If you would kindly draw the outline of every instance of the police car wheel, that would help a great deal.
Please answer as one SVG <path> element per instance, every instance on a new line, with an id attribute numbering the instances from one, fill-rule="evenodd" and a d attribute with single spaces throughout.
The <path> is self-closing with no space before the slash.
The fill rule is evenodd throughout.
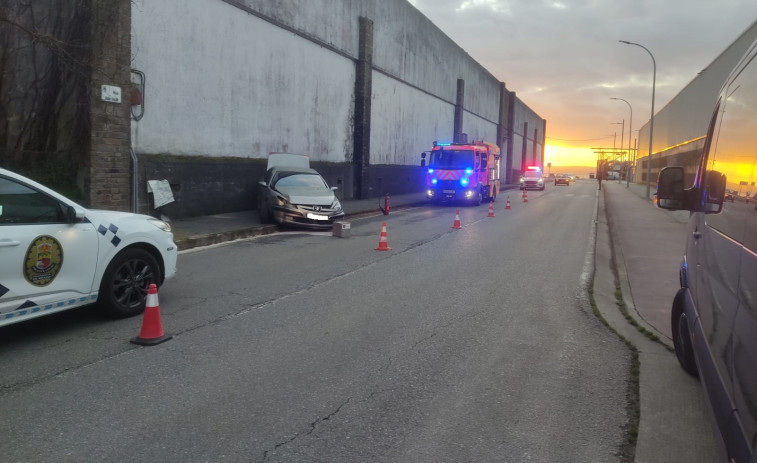
<path id="1" fill-rule="evenodd" d="M 154 257 L 147 251 L 137 248 L 132 248 L 125 251 L 115 257 L 108 267 L 101 282 L 98 303 L 102 309 L 111 316 L 120 318 L 132 316 L 142 313 L 144 309 L 148 288 L 151 283 L 159 284 L 161 282 L 160 267 Z"/>

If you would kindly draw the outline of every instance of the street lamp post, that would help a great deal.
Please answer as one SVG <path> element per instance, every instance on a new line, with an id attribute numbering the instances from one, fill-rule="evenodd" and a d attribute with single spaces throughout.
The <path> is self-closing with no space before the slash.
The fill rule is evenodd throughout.
<path id="1" fill-rule="evenodd" d="M 622 155 L 624 140 L 624 120 L 623 118 L 622 122 L 614 123 L 611 124 L 618 125 L 622 125 L 621 130 L 621 138 L 620 155 L 616 150 L 613 154 L 614 158 L 612 162 L 617 163 L 619 158 L 622 165 Z M 620 178 L 618 178 L 619 184 L 620 182 Z M 615 147 L 614 145 L 614 149 L 616 149 Z"/>
<path id="2" fill-rule="evenodd" d="M 619 40 L 620 43 L 637 46 L 642 48 L 651 56 L 653 63 L 653 79 L 652 98 L 650 122 L 649 147 L 647 177 L 646 198 L 650 200 L 651 165 L 652 161 L 652 144 L 654 124 L 654 103 L 655 97 L 656 75 L 656 62 L 654 56 L 647 48 L 640 44 L 622 40 Z"/>
<path id="3" fill-rule="evenodd" d="M 631 152 L 632 134 L 632 121 L 633 113 L 631 104 L 627 100 L 620 98 L 614 98 L 613 96 L 612 100 L 619 100 L 625 102 L 629 106 L 630 114 L 629 128 L 628 151 L 628 158 L 629 168 L 626 169 L 627 185 L 628 189 L 630 182 L 630 174 L 631 156 L 632 150 Z"/>

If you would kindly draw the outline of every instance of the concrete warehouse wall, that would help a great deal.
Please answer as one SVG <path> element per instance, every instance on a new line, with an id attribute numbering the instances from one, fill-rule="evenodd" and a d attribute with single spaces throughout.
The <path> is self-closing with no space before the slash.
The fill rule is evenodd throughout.
<path id="1" fill-rule="evenodd" d="M 139 209 L 150 210 L 145 181 L 165 178 L 171 184 L 176 201 L 162 209 L 171 218 L 255 208 L 255 184 L 262 176 L 268 152 L 285 151 L 309 154 L 314 165 L 344 199 L 421 191 L 424 186 L 419 154 L 429 149 L 433 141 L 453 140 L 459 80 L 463 81 L 461 130 L 470 138 L 498 142 L 506 153 L 506 143 L 513 143 L 511 172 L 501 172 L 511 178 L 521 166 L 524 136 L 529 164 L 543 158 L 544 121 L 463 50 L 405 0 L 284 0 L 273 2 L 262 0 L 136 0 L 132 1 L 132 68 L 144 74 L 144 109 L 132 107 L 142 118 L 132 120 L 132 145 L 139 160 Z M 364 96 L 356 90 L 361 83 L 371 92 Z M 132 72 L 132 82 L 137 86 L 141 74 Z M 502 107 L 502 99 L 511 103 L 512 111 Z M 360 71 L 361 63 L 369 65 L 367 74 Z"/>
<path id="2" fill-rule="evenodd" d="M 757 38 L 757 21 L 748 28 L 669 102 L 662 109 L 655 113 L 653 130 L 651 182 L 655 183 L 661 169 L 667 166 L 677 165 L 686 167 L 687 184 L 691 184 L 704 146 L 704 141 L 715 104 L 722 86 L 732 69 L 751 43 Z M 649 120 L 640 130 L 638 146 L 637 182 L 647 184 L 647 164 L 649 149 L 650 124 Z"/>

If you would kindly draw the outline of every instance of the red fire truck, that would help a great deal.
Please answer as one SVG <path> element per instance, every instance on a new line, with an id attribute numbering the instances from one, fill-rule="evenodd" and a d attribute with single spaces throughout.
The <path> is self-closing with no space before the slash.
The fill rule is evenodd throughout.
<path id="1" fill-rule="evenodd" d="M 475 140 L 470 143 L 446 144 L 434 141 L 432 151 L 422 153 L 422 160 L 421 165 L 425 166 L 425 156 L 429 156 L 426 176 L 427 198 L 433 202 L 450 201 L 464 201 L 478 206 L 484 201 L 495 200 L 500 188 L 500 162 L 501 156 L 499 147 L 493 143 Z"/>

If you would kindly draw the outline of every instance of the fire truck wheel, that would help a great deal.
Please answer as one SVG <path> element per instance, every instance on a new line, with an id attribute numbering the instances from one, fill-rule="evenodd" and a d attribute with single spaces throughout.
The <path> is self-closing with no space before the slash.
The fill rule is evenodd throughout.
<path id="1" fill-rule="evenodd" d="M 476 198 L 476 199 L 474 203 L 475 206 L 480 206 L 483 200 L 482 194 L 480 190 L 479 191 Z"/>

